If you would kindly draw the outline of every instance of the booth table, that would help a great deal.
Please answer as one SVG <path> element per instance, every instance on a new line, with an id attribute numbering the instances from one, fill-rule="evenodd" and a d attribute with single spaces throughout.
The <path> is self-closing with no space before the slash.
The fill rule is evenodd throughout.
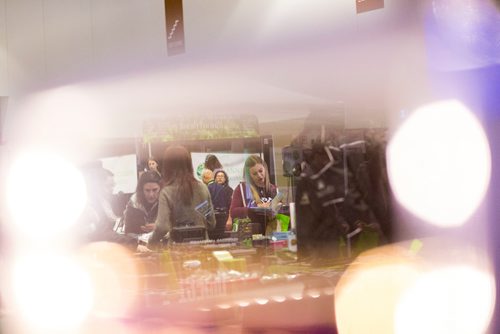
<path id="1" fill-rule="evenodd" d="M 131 322 L 141 322 L 154 319 L 155 324 L 173 325 L 191 328 L 228 328 L 235 327 L 247 330 L 274 329 L 335 332 L 334 299 L 334 287 L 347 266 L 346 260 L 329 261 L 313 266 L 306 262 L 298 261 L 295 253 L 289 251 L 285 248 L 275 249 L 270 244 L 257 247 L 243 247 L 237 243 L 200 243 L 198 244 L 177 244 L 166 250 L 149 254 L 137 254 L 135 259 L 143 271 L 139 276 L 140 287 L 137 293 L 136 303 L 127 320 Z M 230 254 L 230 259 L 220 259 L 220 254 Z"/>

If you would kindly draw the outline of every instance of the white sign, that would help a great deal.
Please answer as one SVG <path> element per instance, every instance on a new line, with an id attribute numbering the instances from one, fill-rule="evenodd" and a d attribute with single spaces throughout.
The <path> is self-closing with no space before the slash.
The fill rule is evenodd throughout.
<path id="1" fill-rule="evenodd" d="M 194 172 L 197 179 L 201 181 L 201 172 L 204 167 L 204 163 L 207 155 L 211 154 L 216 156 L 221 163 L 225 172 L 228 174 L 230 187 L 234 190 L 237 185 L 243 180 L 243 169 L 246 158 L 253 154 L 245 153 L 217 153 L 212 152 L 208 153 L 204 152 L 205 153 L 191 152 Z"/>
<path id="2" fill-rule="evenodd" d="M 122 192 L 126 194 L 133 193 L 135 192 L 137 184 L 137 162 L 135 154 L 121 156 L 111 157 L 101 159 L 103 168 L 107 169 L 114 174 L 114 178 L 115 186 L 113 192 L 115 194 Z"/>

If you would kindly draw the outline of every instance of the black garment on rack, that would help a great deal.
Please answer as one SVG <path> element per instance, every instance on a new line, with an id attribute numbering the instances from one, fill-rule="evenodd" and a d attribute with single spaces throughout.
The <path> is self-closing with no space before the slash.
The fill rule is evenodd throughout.
<path id="1" fill-rule="evenodd" d="M 359 223 L 371 224 L 378 223 L 377 217 L 373 214 L 368 195 L 362 191 L 367 189 L 370 183 L 364 173 L 364 167 L 360 169 L 364 161 L 364 144 L 351 146 L 345 145 L 341 148 L 337 147 L 328 147 L 321 144 L 317 144 L 305 154 L 306 160 L 303 164 L 303 170 L 297 181 L 297 189 L 295 199 L 296 205 L 298 254 L 300 258 L 312 257 L 316 259 L 338 257 L 340 249 L 339 244 L 344 236 L 350 231 L 354 230 Z"/>

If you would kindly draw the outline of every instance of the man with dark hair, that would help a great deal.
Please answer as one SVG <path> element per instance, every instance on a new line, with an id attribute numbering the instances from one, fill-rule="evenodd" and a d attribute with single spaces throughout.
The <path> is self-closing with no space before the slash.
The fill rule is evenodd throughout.
<path id="1" fill-rule="evenodd" d="M 116 222 L 119 218 L 113 211 L 111 204 L 112 191 L 114 186 L 114 176 L 112 172 L 97 165 L 85 168 L 84 171 L 87 187 L 88 198 L 87 205 L 80 219 L 79 230 L 80 236 L 84 242 L 90 242 L 105 241 L 119 243 L 133 250 L 137 249 L 137 238 L 132 237 L 115 232 L 113 228 Z"/>
<path id="2" fill-rule="evenodd" d="M 208 188 L 210 193 L 213 206 L 215 211 L 216 225 L 215 229 L 213 231 L 209 231 L 209 235 L 210 239 L 217 239 L 224 238 L 224 232 L 227 224 L 230 226 L 231 220 L 229 216 L 229 211 L 232 199 L 233 189 L 229 185 L 229 178 L 226 172 L 222 169 L 218 169 L 214 171 L 214 182 L 208 185 Z"/>

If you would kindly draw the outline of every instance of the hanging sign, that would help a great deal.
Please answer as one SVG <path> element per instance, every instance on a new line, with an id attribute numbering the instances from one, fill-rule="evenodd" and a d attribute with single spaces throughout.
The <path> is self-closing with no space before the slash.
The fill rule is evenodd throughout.
<path id="1" fill-rule="evenodd" d="M 384 0 L 355 0 L 356 2 L 356 13 L 361 13 L 374 10 L 377 9 L 384 8 Z"/>
<path id="2" fill-rule="evenodd" d="M 166 29 L 167 39 L 167 50 L 168 56 L 171 56 L 183 53 L 185 52 L 184 27 L 183 16 L 183 11 L 182 0 L 165 0 Z"/>

